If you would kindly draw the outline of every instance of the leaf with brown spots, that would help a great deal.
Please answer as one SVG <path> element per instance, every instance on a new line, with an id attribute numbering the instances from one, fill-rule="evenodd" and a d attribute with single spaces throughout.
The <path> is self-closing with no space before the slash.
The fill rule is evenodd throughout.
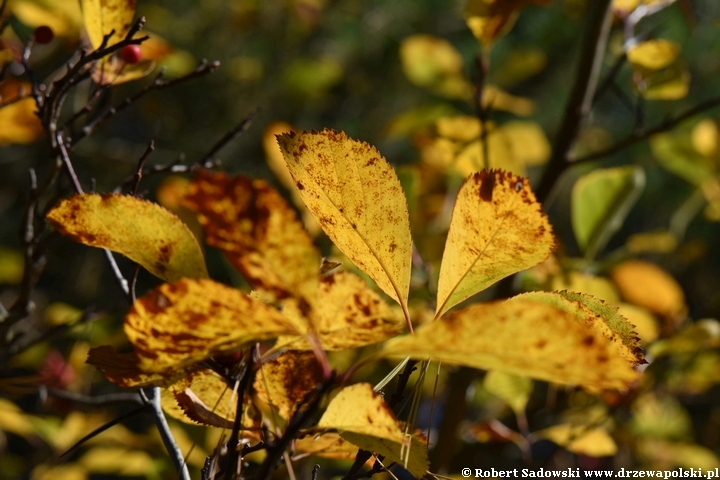
<path id="1" fill-rule="evenodd" d="M 360 347 L 379 342 L 403 332 L 403 322 L 385 302 L 382 298 L 368 287 L 363 279 L 349 272 L 338 272 L 321 279 L 318 292 L 318 305 L 316 313 L 316 330 L 324 350 L 340 350 Z M 285 336 L 278 339 L 277 345 L 296 350 L 308 350 L 312 348 L 303 336 Z"/>
<path id="2" fill-rule="evenodd" d="M 277 137 L 288 166 L 301 196 L 326 233 L 346 256 L 379 285 L 382 290 L 397 301 L 406 313 L 411 269 L 411 241 L 407 203 L 399 181 L 393 169 L 375 148 L 366 143 L 350 139 L 344 133 L 326 129 L 320 132 L 289 133 Z"/>
<path id="3" fill-rule="evenodd" d="M 110 346 L 104 345 L 89 349 L 86 363 L 94 366 L 99 369 L 108 380 L 124 388 L 132 388 L 152 386 L 167 386 L 177 381 L 194 369 L 194 367 L 179 370 L 170 375 L 163 375 L 155 373 L 146 373 L 139 368 L 137 355 L 133 352 L 129 353 L 118 353 Z"/>
<path id="4" fill-rule="evenodd" d="M 358 447 L 343 439 L 338 433 L 328 432 L 320 435 L 312 434 L 298 439 L 294 442 L 296 451 L 318 456 L 325 458 L 351 460 L 355 458 L 358 451 Z"/>
<path id="5" fill-rule="evenodd" d="M 595 313 L 588 309 L 562 309 L 530 294 L 523 294 L 504 301 L 473 305 L 418 328 L 414 335 L 398 337 L 387 341 L 380 353 L 384 357 L 430 358 L 448 364 L 495 370 L 563 384 L 578 385 L 593 391 L 605 389 L 626 389 L 639 375 L 633 368 L 638 362 L 638 357 L 616 337 L 608 334 L 609 328 L 593 320 Z M 558 295 L 558 303 L 562 297 Z"/>
<path id="6" fill-rule="evenodd" d="M 110 34 L 114 29 L 114 33 L 107 45 L 115 44 L 124 38 L 131 27 L 135 13 L 135 0 L 81 0 L 85 28 L 93 48 L 97 49 L 101 44 L 105 35 Z"/>
<path id="7" fill-rule="evenodd" d="M 555 241 L 550 224 L 530 188 L 528 180 L 501 170 L 492 170 L 476 173 L 467 178 L 459 190 L 453 211 L 439 276 L 437 300 L 436 317 L 442 316 L 448 309 L 505 277 L 535 265 L 548 258 L 555 246 Z"/>
<path id="8" fill-rule="evenodd" d="M 254 180 L 243 176 L 231 177 L 221 172 L 197 171 L 185 200 L 185 204 L 197 213 L 208 243 L 220 249 L 253 286 L 277 299 L 292 297 L 303 299 L 306 305 L 314 306 L 321 261 L 321 256 L 292 209 L 277 191 L 261 180 Z"/>
<path id="9" fill-rule="evenodd" d="M 380 394 L 374 392 L 372 386 L 366 383 L 358 383 L 344 388 L 332 399 L 318 424 L 319 428 L 337 429 L 342 437 L 359 447 L 385 456 L 388 462 L 395 462 L 406 468 L 418 478 L 422 477 L 428 469 L 427 454 L 424 441 L 415 435 L 407 436 L 393 413 Z"/>
<path id="10" fill-rule="evenodd" d="M 256 374 L 254 381 L 254 388 L 257 394 L 257 399 L 265 404 L 274 406 L 283 419 L 289 420 L 303 401 L 308 393 L 314 391 L 316 385 L 322 381 L 323 375 L 322 370 L 314 354 L 309 352 L 296 352 L 292 351 L 284 353 L 275 359 L 270 360 L 264 363 Z"/>
<path id="11" fill-rule="evenodd" d="M 80 243 L 90 246 L 104 248 L 124 255 L 142 266 L 155 276 L 171 282 L 184 277 L 195 278 L 204 278 L 208 276 L 202 251 L 193 235 L 187 227 L 178 217 L 159 205 L 132 196 L 103 194 L 80 194 L 61 201 L 47 214 L 47 218 L 59 232 Z"/>
<path id="12" fill-rule="evenodd" d="M 247 342 L 266 340 L 280 335 L 296 333 L 288 319 L 277 310 L 252 298 L 237 290 L 210 280 L 183 279 L 175 283 L 162 285 L 136 301 L 125 318 L 124 329 L 137 354 L 140 369 L 145 372 L 168 372 L 218 354 L 234 351 Z"/>

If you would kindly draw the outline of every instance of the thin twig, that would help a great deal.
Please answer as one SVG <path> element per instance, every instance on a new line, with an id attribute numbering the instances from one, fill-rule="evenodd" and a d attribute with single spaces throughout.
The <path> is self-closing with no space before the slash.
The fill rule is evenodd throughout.
<path id="1" fill-rule="evenodd" d="M 537 198 L 541 202 L 545 200 L 559 177 L 569 165 L 568 154 L 588 116 L 594 96 L 610 29 L 612 22 L 611 0 L 598 0 L 588 4 L 588 13 L 585 32 L 580 53 L 580 59 L 577 73 L 560 128 L 553 144 L 552 155 L 536 193 Z"/>
<path id="2" fill-rule="evenodd" d="M 142 399 L 138 393 L 120 393 L 91 396 L 81 394 L 65 390 L 61 390 L 53 388 L 47 388 L 43 386 L 42 388 L 46 389 L 47 394 L 57 398 L 88 406 L 93 406 L 98 407 L 121 403 L 134 403 L 143 405 Z"/>
<path id="3" fill-rule="evenodd" d="M 214 144 L 198 163 L 203 164 L 212 161 L 215 154 L 228 144 L 228 143 L 248 129 L 251 124 L 253 118 L 257 112 L 253 112 L 244 119 L 236 126 L 228 132 Z"/>
<path id="4" fill-rule="evenodd" d="M 145 151 L 140 158 L 138 162 L 138 166 L 135 174 L 133 180 L 131 191 L 131 195 L 136 195 L 141 180 L 143 176 L 143 172 L 144 166 L 150 154 L 154 151 L 155 147 L 153 139 L 151 140 L 148 145 Z"/>
<path id="5" fill-rule="evenodd" d="M 576 158 L 571 162 L 575 164 L 589 161 L 608 156 L 614 154 L 648 138 L 653 135 L 670 130 L 681 123 L 690 118 L 720 105 L 720 95 L 719 95 L 692 107 L 675 117 L 664 121 L 652 128 L 641 132 L 634 132 L 615 144 L 605 149 Z"/>
<path id="6" fill-rule="evenodd" d="M 147 406 L 141 406 L 120 416 L 109 422 L 97 428 L 90 433 L 84 436 L 58 457 L 59 458 L 63 458 L 78 448 L 83 444 L 92 438 L 114 426 L 146 410 Z"/>
<path id="7" fill-rule="evenodd" d="M 68 149 L 73 149 L 79 141 L 85 138 L 93 133 L 97 127 L 127 108 L 135 102 L 150 92 L 171 87 L 181 83 L 215 71 L 221 64 L 217 61 L 209 63 L 204 58 L 195 69 L 188 74 L 169 81 L 164 81 L 162 72 L 158 74 L 152 82 L 133 96 L 127 98 L 115 106 L 107 110 L 85 126 L 73 137 Z M 64 128 L 68 127 L 67 123 Z"/>
<path id="8" fill-rule="evenodd" d="M 140 389 L 140 393 L 147 405 L 151 407 L 151 411 L 153 415 L 153 419 L 162 439 L 164 445 L 170 456 L 172 462 L 178 475 L 181 480 L 190 480 L 190 475 L 181 450 L 178 446 L 173 437 L 161 406 L 161 396 L 159 387 L 153 387 L 150 391 L 149 397 Z"/>

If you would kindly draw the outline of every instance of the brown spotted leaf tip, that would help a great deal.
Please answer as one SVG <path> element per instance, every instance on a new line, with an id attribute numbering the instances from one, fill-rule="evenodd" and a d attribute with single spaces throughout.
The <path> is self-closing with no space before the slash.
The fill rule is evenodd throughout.
<path id="1" fill-rule="evenodd" d="M 141 370 L 148 373 L 172 371 L 218 354 L 236 350 L 246 342 L 266 340 L 281 335 L 292 334 L 296 331 L 287 318 L 277 310 L 252 298 L 237 290 L 207 279 L 183 279 L 175 283 L 162 285 L 136 301 L 125 318 L 124 331 L 134 346 Z"/>
<path id="2" fill-rule="evenodd" d="M 47 218 L 60 233 L 82 244 L 107 249 L 124 255 L 142 266 L 155 276 L 171 282 L 184 277 L 195 278 L 204 278 L 208 276 L 202 251 L 192 233 L 178 217 L 159 205 L 132 196 L 103 194 L 80 194 L 61 201 L 47 214 Z"/>
<path id="3" fill-rule="evenodd" d="M 460 188 L 454 206 L 439 275 L 437 300 L 436 319 L 462 301 L 483 290 L 499 280 L 512 274 L 531 267 L 547 259 L 556 245 L 550 224 L 531 190 L 527 179 L 501 170 L 491 170 L 476 173 L 467 178 Z"/>
<path id="4" fill-rule="evenodd" d="M 397 337 L 386 342 L 380 354 L 386 357 L 411 357 L 421 359 L 429 358 L 449 364 L 501 371 L 557 383 L 581 386 L 589 390 L 616 389 L 625 390 L 639 375 L 633 368 L 641 360 L 634 348 L 625 344 L 624 333 L 620 334 L 618 328 L 609 328 L 605 322 L 593 320 L 596 315 L 591 309 L 566 304 L 572 302 L 555 293 L 544 294 L 553 297 L 554 303 L 545 298 L 539 299 L 535 293 L 518 295 L 508 300 L 474 305 L 450 314 L 442 319 L 420 326 L 413 336 Z M 555 304 L 565 304 L 562 308 Z"/>
<path id="5" fill-rule="evenodd" d="M 243 176 L 231 177 L 223 172 L 196 171 L 184 204 L 197 213 L 208 243 L 224 252 L 229 260 L 255 288 L 277 299 L 296 297 L 302 305 L 312 306 L 316 295 L 321 256 L 293 210 L 277 191 L 261 180 L 254 180 Z"/>
<path id="6" fill-rule="evenodd" d="M 395 462 L 404 467 L 418 478 L 424 476 L 429 466 L 424 440 L 416 435 L 406 436 L 402 426 L 380 394 L 374 392 L 372 386 L 366 383 L 360 383 L 343 388 L 332 400 L 318 423 L 318 428 L 336 429 L 342 437 L 359 447 L 385 456 L 389 462 Z"/>
<path id="7" fill-rule="evenodd" d="M 399 181 L 393 169 L 373 146 L 349 138 L 342 132 L 326 129 L 320 132 L 289 133 L 278 136 L 278 141 L 296 186 L 305 203 L 327 234 L 343 253 L 407 311 L 411 266 L 411 240 L 407 202 Z"/>
<path id="8" fill-rule="evenodd" d="M 108 34 L 113 30 L 115 31 L 108 44 L 109 45 L 116 43 L 124 38 L 129 30 L 132 24 L 135 11 L 135 0 L 81 0 L 85 28 L 92 45 L 96 50 L 102 43 L 104 35 Z"/>
<path id="9" fill-rule="evenodd" d="M 143 372 L 138 365 L 139 361 L 135 353 L 118 353 L 110 346 L 105 345 L 90 349 L 86 363 L 94 366 L 99 369 L 108 380 L 124 388 L 138 388 L 150 386 L 167 386 L 177 381 L 192 371 L 196 367 L 190 367 L 186 369 L 181 369 L 169 375 Z"/>
<path id="10" fill-rule="evenodd" d="M 349 272 L 337 272 L 321 279 L 318 292 L 318 299 L 316 315 L 316 332 L 324 350 L 340 350 L 361 347 L 385 340 L 402 332 L 404 323 L 381 297 L 367 286 L 364 280 Z M 276 345 L 295 350 L 311 350 L 311 346 L 304 336 L 281 336 Z M 291 316 L 291 305 L 283 312 Z"/>
<path id="11" fill-rule="evenodd" d="M 288 421 L 301 405 L 307 394 L 315 390 L 316 385 L 323 380 L 323 372 L 314 354 L 309 352 L 300 352 L 290 351 L 282 354 L 278 357 L 264 363 L 256 374 L 254 381 L 254 389 L 257 395 L 257 399 L 266 405 L 275 407 L 282 418 Z"/>

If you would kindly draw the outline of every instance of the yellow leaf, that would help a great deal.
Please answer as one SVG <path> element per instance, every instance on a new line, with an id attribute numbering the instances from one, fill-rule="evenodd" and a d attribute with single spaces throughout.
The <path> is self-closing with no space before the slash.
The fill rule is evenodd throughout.
<path id="1" fill-rule="evenodd" d="M 82 26 L 82 16 L 79 3 L 74 1 L 66 2 L 52 2 L 42 1 L 38 2 L 26 1 L 15 1 L 9 3 L 12 14 L 26 26 L 33 28 L 45 25 L 51 28 L 56 37 L 65 37 L 70 40 L 77 40 Z"/>
<path id="2" fill-rule="evenodd" d="M 309 352 L 292 352 L 286 352 L 274 359 L 265 362 L 255 376 L 254 386 L 258 399 L 266 404 L 276 407 L 281 417 L 287 421 L 291 418 L 308 394 L 313 391 L 318 383 L 322 381 L 323 373 L 314 354 Z"/>
<path id="3" fill-rule="evenodd" d="M 104 36 L 114 30 L 114 34 L 109 40 L 108 45 L 114 44 L 125 38 L 132 24 L 135 12 L 135 0 L 81 0 L 85 27 L 93 48 L 97 49 L 101 44 Z"/>
<path id="4" fill-rule="evenodd" d="M 659 325 L 657 320 L 654 315 L 644 308 L 639 306 L 625 303 L 618 304 L 618 313 L 627 319 L 634 326 L 637 333 L 640 338 L 640 344 L 644 347 L 658 338 L 659 333 Z"/>
<path id="5" fill-rule="evenodd" d="M 543 5 L 547 5 L 550 0 L 469 0 L 466 5 L 465 11 L 465 15 L 468 26 L 474 35 L 485 47 L 489 47 L 501 36 L 508 32 L 514 24 L 520 9 L 532 4 Z"/>
<path id="6" fill-rule="evenodd" d="M 0 431 L 13 433 L 25 437 L 29 436 L 35 433 L 35 429 L 29 415 L 25 414 L 19 407 L 12 402 L 8 400 L 0 398 Z"/>
<path id="7" fill-rule="evenodd" d="M 208 243 L 220 249 L 254 287 L 279 299 L 297 297 L 303 304 L 302 309 L 306 311 L 314 306 L 321 258 L 312 240 L 297 219 L 295 212 L 278 193 L 262 180 L 253 180 L 245 176 L 231 177 L 221 172 L 197 171 L 184 203 L 197 213 Z"/>
<path id="8" fill-rule="evenodd" d="M 24 256 L 21 251 L 3 246 L 0 246 L 0 284 L 19 284 L 22 280 L 24 268 Z"/>
<path id="9" fill-rule="evenodd" d="M 328 432 L 321 435 L 310 435 L 300 438 L 295 441 L 295 447 L 297 451 L 311 454 L 326 458 L 351 460 L 355 458 L 359 448 L 349 442 L 336 433 Z"/>
<path id="10" fill-rule="evenodd" d="M 620 299 L 614 284 L 605 278 L 585 273 L 572 271 L 564 274 L 561 273 L 554 276 L 551 283 L 551 290 L 555 291 L 562 290 L 566 290 L 588 294 L 603 300 L 612 305 L 618 304 Z"/>
<path id="11" fill-rule="evenodd" d="M 626 246 L 629 252 L 637 254 L 647 252 L 670 253 L 676 249 L 678 245 L 678 240 L 671 232 L 645 232 L 631 235 L 626 242 Z"/>
<path id="12" fill-rule="evenodd" d="M 135 352 L 127 353 L 118 353 L 110 346 L 105 345 L 89 349 L 87 363 L 94 366 L 99 369 L 108 380 L 122 387 L 129 388 L 135 387 L 158 386 L 167 386 L 187 375 L 188 371 L 184 369 L 179 370 L 172 375 L 163 375 L 155 373 L 148 373 L 141 371 L 138 365 L 139 361 Z"/>
<path id="13" fill-rule="evenodd" d="M 626 389 L 638 376 L 633 367 L 618 351 L 622 348 L 605 336 L 605 332 L 595 330 L 591 318 L 580 318 L 549 304 L 529 298 L 524 294 L 505 301 L 473 305 L 418 328 L 414 335 L 401 336 L 387 341 L 379 355 L 386 357 L 431 358 L 445 363 L 483 369 L 491 369 L 563 384 L 579 385 L 591 390 L 612 389 Z"/>
<path id="14" fill-rule="evenodd" d="M 175 283 L 162 285 L 136 301 L 125 318 L 124 330 L 135 349 L 141 371 L 148 373 L 156 373 L 172 371 L 217 354 L 234 351 L 247 342 L 265 340 L 284 334 L 290 334 L 295 332 L 288 319 L 275 309 L 249 297 L 242 292 L 210 280 L 183 279 Z"/>
<path id="15" fill-rule="evenodd" d="M 91 77 L 94 82 L 100 85 L 115 85 L 135 80 L 146 76 L 155 69 L 156 62 L 153 60 L 145 60 L 135 63 L 127 63 L 117 56 L 111 56 L 105 58 L 98 63 L 92 73 Z"/>
<path id="16" fill-rule="evenodd" d="M 408 438 L 393 413 L 383 399 L 381 395 L 375 392 L 370 384 L 362 383 L 346 387 L 333 398 L 318 423 L 318 427 L 337 429 L 342 437 L 361 448 L 389 457 L 388 462 L 396 461 L 400 465 L 405 466 L 405 453 L 411 454 L 406 468 L 418 478 L 424 475 L 428 467 L 424 444 L 415 436 Z"/>
<path id="17" fill-rule="evenodd" d="M 76 464 L 57 465 L 57 466 L 40 465 L 33 470 L 31 480 L 87 480 L 89 476 L 87 471 L 82 465 Z"/>
<path id="18" fill-rule="evenodd" d="M 548 221 L 530 189 L 528 180 L 503 171 L 491 170 L 477 173 L 467 178 L 459 190 L 452 216 L 439 276 L 436 317 L 440 317 L 450 308 L 501 279 L 518 271 L 534 266 L 547 258 L 556 245 Z"/>
<path id="19" fill-rule="evenodd" d="M 2 128 L 0 132 L 0 145 L 5 145 L 13 143 L 22 144 L 32 143 L 42 135 L 43 129 L 39 118 L 35 113 L 37 109 L 35 101 L 32 97 L 27 97 L 0 108 L 0 124 Z M 20 82 L 13 79 L 8 79 L 0 82 L 0 97 L 3 102 L 11 102 L 22 94 L 27 95 L 31 92 L 32 88 L 28 82 Z"/>
<path id="20" fill-rule="evenodd" d="M 528 121 L 511 121 L 503 124 L 500 128 L 508 140 L 515 155 L 521 163 L 527 166 L 536 166 L 544 164 L 550 157 L 551 153 L 551 146 L 543 130 L 537 123 Z"/>
<path id="21" fill-rule="evenodd" d="M 674 42 L 664 39 L 655 39 L 642 42 L 627 50 L 627 59 L 633 66 L 645 68 L 651 70 L 660 70 L 669 66 L 675 61 L 680 51 L 680 47 Z"/>
<path id="22" fill-rule="evenodd" d="M 52 326 L 71 325 L 79 321 L 83 315 L 83 311 L 63 302 L 54 302 L 45 309 L 44 316 L 46 324 Z"/>
<path id="23" fill-rule="evenodd" d="M 514 375 L 494 370 L 490 370 L 486 375 L 483 382 L 485 389 L 502 400 L 512 408 L 515 413 L 520 414 L 524 411 L 533 389 L 533 384 L 532 380 L 524 376 Z"/>
<path id="24" fill-rule="evenodd" d="M 596 427 L 592 428 L 585 425 L 561 424 L 533 433 L 540 438 L 544 438 L 550 440 L 563 447 L 567 450 L 578 455 L 584 455 L 594 457 L 598 457 L 611 456 L 617 454 L 617 445 L 613 439 L 603 427 Z"/>
<path id="25" fill-rule="evenodd" d="M 187 227 L 172 213 L 156 204 L 132 196 L 116 195 L 81 194 L 61 201 L 47 214 L 47 218 L 59 232 L 80 243 L 90 246 L 105 248 L 122 254 L 141 265 L 154 275 L 167 281 L 174 281 L 184 277 L 197 278 L 204 278 L 208 276 L 202 252 L 195 238 Z"/>
<path id="26" fill-rule="evenodd" d="M 344 133 L 326 129 L 320 132 L 291 133 L 277 137 L 300 194 L 327 234 L 344 254 L 406 310 L 411 269 L 411 241 L 407 203 L 399 181 L 393 169 L 375 148 L 366 143 L 350 139 Z"/>
<path id="27" fill-rule="evenodd" d="M 698 152 L 707 157 L 716 157 L 720 146 L 720 134 L 718 126 L 715 120 L 707 118 L 697 123 L 693 128 L 691 134 L 691 138 L 693 146 Z"/>
<path id="28" fill-rule="evenodd" d="M 316 316 L 316 332 L 325 350 L 339 350 L 359 347 L 379 342 L 400 333 L 403 329 L 403 323 L 381 297 L 367 287 L 364 280 L 350 272 L 337 272 L 322 279 L 319 286 Z M 312 348 L 304 337 L 279 337 L 277 345 L 298 350 Z"/>
<path id="29" fill-rule="evenodd" d="M 682 315 L 686 310 L 684 294 L 681 288 L 672 276 L 654 264 L 640 260 L 629 260 L 619 265 L 613 269 L 611 276 L 620 291 L 623 298 L 627 301 L 646 308 L 652 312 L 665 317 L 674 317 Z"/>
<path id="30" fill-rule="evenodd" d="M 706 472 L 714 472 L 715 469 L 720 467 L 720 460 L 713 451 L 703 446 L 694 444 L 677 442 L 669 442 L 650 438 L 637 442 L 638 456 L 648 461 L 649 460 L 654 467 L 664 469 L 670 469 L 677 466 L 688 469 L 693 468 L 699 468 Z"/>
<path id="31" fill-rule="evenodd" d="M 115 447 L 95 447 L 83 455 L 77 462 L 90 472 L 96 473 L 117 474 L 127 476 L 148 476 L 155 472 L 157 473 L 158 467 L 153 458 L 148 452 Z"/>
<path id="32" fill-rule="evenodd" d="M 412 84 L 428 89 L 434 93 L 447 98 L 468 99 L 472 95 L 473 87 L 464 77 L 462 57 L 455 47 L 446 40 L 429 35 L 413 35 L 404 39 L 401 43 L 399 53 L 403 71 Z"/>

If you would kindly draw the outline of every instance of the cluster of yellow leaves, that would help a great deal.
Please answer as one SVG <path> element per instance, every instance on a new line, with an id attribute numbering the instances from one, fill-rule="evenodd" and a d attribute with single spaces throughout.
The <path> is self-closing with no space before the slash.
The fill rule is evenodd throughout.
<path id="1" fill-rule="evenodd" d="M 671 100 L 683 98 L 687 95 L 690 81 L 690 75 L 685 65 L 679 57 L 680 46 L 670 40 L 662 39 L 643 41 L 627 50 L 627 59 L 634 69 L 633 83 L 638 93 L 648 100 Z"/>
<path id="2" fill-rule="evenodd" d="M 439 275 L 435 320 L 419 327 L 414 335 L 396 336 L 402 328 L 389 306 L 359 278 L 345 271 L 320 277 L 320 256 L 307 232 L 283 198 L 264 181 L 198 171 L 181 202 L 196 213 L 208 243 L 222 251 L 257 291 L 252 296 L 207 279 L 202 253 L 192 233 L 169 211 L 130 196 L 84 194 L 62 201 L 47 216 L 61 232 L 82 243 L 121 252 L 167 282 L 138 299 L 125 318 L 125 331 L 135 350 L 130 354 L 116 354 L 108 346 L 91 350 L 89 361 L 100 368 L 109 379 L 123 385 L 164 384 L 167 409 L 183 420 L 224 427 L 235 415 L 224 380 L 195 364 L 204 359 L 236 351 L 246 344 L 280 337 L 276 346 L 291 350 L 259 367 L 253 391 L 258 408 L 287 421 L 321 377 L 313 356 L 301 350 L 354 348 L 397 336 L 383 344 L 378 357 L 432 358 L 446 363 L 494 370 L 597 390 L 626 388 L 638 376 L 632 367 L 643 361 L 632 326 L 611 307 L 589 295 L 566 292 L 527 294 L 505 301 L 467 307 L 445 315 L 452 308 L 501 279 L 545 260 L 556 244 L 550 226 L 526 179 L 502 170 L 486 170 L 470 175 L 460 187 L 454 207 Z M 412 332 L 408 305 L 412 250 L 407 202 L 396 173 L 375 148 L 331 130 L 287 134 L 277 137 L 293 182 L 307 207 L 339 250 L 399 305 Z M 344 388 L 329 406 L 317 427 L 335 430 L 351 444 L 380 453 L 420 475 L 428 468 L 422 438 L 408 432 L 371 388 L 362 384 Z M 347 451 L 337 437 L 328 448 L 334 456 Z M 317 445 L 306 439 L 307 448 L 317 452 Z M 242 419 L 252 428 L 255 416 Z"/>

